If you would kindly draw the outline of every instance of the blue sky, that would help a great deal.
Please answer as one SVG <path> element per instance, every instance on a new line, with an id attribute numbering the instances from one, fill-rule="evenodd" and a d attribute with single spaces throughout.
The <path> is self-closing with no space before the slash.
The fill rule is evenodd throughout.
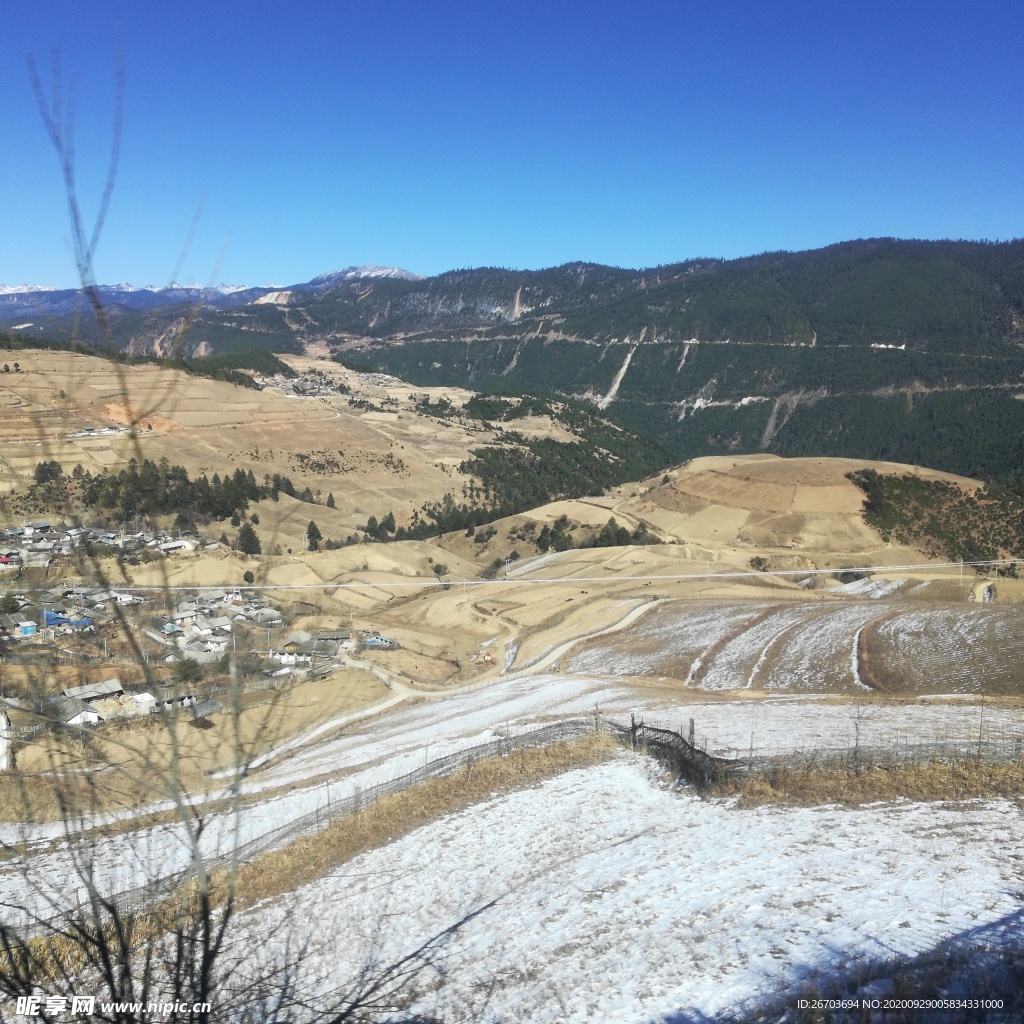
<path id="1" fill-rule="evenodd" d="M 713 2 L 477 2 L 176 3 L 79 2 L 5 5 L 0 43 L 0 283 L 76 284 L 59 169 L 35 107 L 23 55 L 32 51 L 48 81 L 51 47 L 59 47 L 65 73 L 77 72 L 77 161 L 83 207 L 94 212 L 105 173 L 111 132 L 116 24 L 123 21 L 126 81 L 123 150 L 109 219 L 96 256 L 96 278 L 104 283 L 167 284 L 202 200 L 201 218 L 178 280 L 283 285 L 351 264 L 381 263 L 430 274 L 455 267 L 486 265 L 533 268 L 577 260 L 643 267 L 698 256 L 737 256 L 766 250 L 810 248 L 858 236 L 1005 238 L 1024 236 L 1024 80 L 1018 48 L 1024 33 L 1024 4 L 1017 2 Z"/>

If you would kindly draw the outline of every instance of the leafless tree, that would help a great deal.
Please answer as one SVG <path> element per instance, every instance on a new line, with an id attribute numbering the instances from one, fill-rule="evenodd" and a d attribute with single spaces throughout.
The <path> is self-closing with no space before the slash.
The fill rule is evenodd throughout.
<path id="1" fill-rule="evenodd" d="M 0 824 L 0 997 L 0 1022 L 20 1005 L 43 1019 L 89 1019 L 121 1024 L 154 1020 L 201 1024 L 229 1019 L 252 1021 L 368 1022 L 395 1015 L 419 977 L 438 966 L 446 942 L 463 922 L 444 930 L 391 963 L 368 956 L 364 970 L 341 989 L 312 998 L 302 989 L 300 967 L 306 949 L 299 943 L 286 943 L 284 956 L 264 956 L 236 941 L 240 911 L 237 882 L 245 851 L 239 835 L 244 808 L 244 780 L 254 756 L 272 738 L 269 713 L 255 735 L 243 736 L 241 688 L 233 658 L 222 717 L 231 746 L 231 766 L 216 792 L 196 792 L 182 774 L 185 740 L 195 724 L 182 715 L 159 716 L 160 741 L 147 750 L 116 730 L 86 725 L 68 727 L 55 716 L 52 702 L 54 662 L 26 667 L 20 703 L 42 732 L 49 761 L 45 772 L 7 772 L 3 780 L 8 816 L 20 824 Z M 75 159 L 75 82 L 64 88 L 59 52 L 53 52 L 50 97 L 32 57 L 27 62 L 41 119 L 60 164 L 82 296 L 112 350 L 116 345 L 94 277 L 94 257 L 115 188 L 120 157 L 124 87 L 124 56 L 119 42 L 115 76 L 113 129 L 108 170 L 94 223 L 87 225 L 79 200 Z M 151 690 L 157 682 L 134 623 L 120 605 L 114 605 L 112 630 L 131 654 L 130 675 Z M 159 405 L 159 395 L 133 396 L 123 366 L 114 363 L 125 408 L 136 410 L 133 425 Z M 111 565 L 97 557 L 82 557 L 77 568 L 84 582 L 109 588 Z M 143 458 L 143 433 L 132 429 L 127 442 L 136 458 Z M 94 997 L 95 1003 L 74 1004 L 74 997 Z M 168 847 L 175 850 L 174 864 L 164 861 Z M 141 813 L 152 817 L 152 824 L 136 820 Z"/>

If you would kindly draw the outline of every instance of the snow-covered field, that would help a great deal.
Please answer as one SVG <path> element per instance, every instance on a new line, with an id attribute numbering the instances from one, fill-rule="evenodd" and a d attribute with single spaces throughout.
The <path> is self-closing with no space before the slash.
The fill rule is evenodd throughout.
<path id="1" fill-rule="evenodd" d="M 758 685 L 766 689 L 787 689 L 818 692 L 833 692 L 849 688 L 863 688 L 852 667 L 852 658 L 859 630 L 879 614 L 879 608 L 874 604 L 857 604 L 827 608 L 794 627 L 775 646 L 770 661 L 758 681 Z"/>
<path id="2" fill-rule="evenodd" d="M 388 963 L 467 915 L 496 901 L 454 934 L 442 949 L 443 976 L 428 975 L 416 1009 L 454 1020 L 623 1023 L 659 1020 L 681 1010 L 695 1017 L 743 1010 L 768 994 L 776 996 L 817 970 L 848 970 L 857 964 L 925 951 L 945 938 L 994 923 L 1019 910 L 1024 870 L 1024 811 L 1008 801 L 974 802 L 963 808 L 905 803 L 852 810 L 834 808 L 741 810 L 663 787 L 650 761 L 624 754 L 609 764 L 573 772 L 436 822 L 345 865 L 343 869 L 251 914 L 240 942 L 256 944 L 270 957 L 309 942 L 300 970 L 312 995 L 349 980 L 368 956 Z"/>
<path id="3" fill-rule="evenodd" d="M 760 675 L 768 655 L 791 628 L 806 617 L 806 609 L 798 605 L 773 611 L 762 620 L 744 630 L 724 645 L 710 662 L 700 683 L 702 690 L 736 689 L 738 685 L 748 687 L 762 685 Z"/>
<path id="4" fill-rule="evenodd" d="M 907 583 L 907 579 L 894 579 L 896 580 L 864 578 L 838 587 L 828 588 L 834 592 L 850 596 L 866 597 L 874 599 L 889 597 L 899 592 Z"/>
<path id="5" fill-rule="evenodd" d="M 1018 688 L 1022 679 L 1021 666 L 1024 656 L 1024 632 L 1020 608 L 991 606 L 975 606 L 966 611 L 955 609 L 927 609 L 911 611 L 884 622 L 878 628 L 874 648 L 880 661 L 884 662 L 893 675 L 902 676 L 917 688 L 939 679 L 946 691 L 966 693 Z"/>
<path id="6" fill-rule="evenodd" d="M 568 664 L 573 673 L 611 676 L 655 675 L 665 672 L 684 678 L 696 659 L 732 633 L 737 632 L 757 615 L 758 609 L 752 606 L 690 605 L 684 615 L 675 607 L 659 609 L 641 619 L 637 624 L 573 655 Z"/>

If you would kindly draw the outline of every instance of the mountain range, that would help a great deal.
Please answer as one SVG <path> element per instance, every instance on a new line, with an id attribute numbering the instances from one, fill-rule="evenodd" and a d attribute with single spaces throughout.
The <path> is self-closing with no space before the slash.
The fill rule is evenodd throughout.
<path id="1" fill-rule="evenodd" d="M 95 286 L 101 301 L 105 306 L 118 305 L 129 309 L 146 311 L 185 303 L 224 309 L 253 303 L 268 295 L 293 295 L 316 294 L 349 281 L 389 279 L 411 281 L 423 280 L 416 274 L 397 268 L 364 265 L 322 274 L 307 282 L 288 286 L 271 285 L 255 287 L 219 284 L 215 286 L 189 285 L 174 283 L 160 287 L 148 286 L 136 287 L 126 283 Z M 18 318 L 36 316 L 59 317 L 74 313 L 82 304 L 80 289 L 64 289 L 33 285 L 0 285 L 0 323 L 16 324 Z"/>
<path id="2" fill-rule="evenodd" d="M 283 288 L 101 290 L 114 345 L 129 354 L 194 356 L 243 349 L 301 353 L 309 343 L 325 343 L 343 362 L 392 372 L 419 385 L 463 385 L 479 391 L 555 393 L 587 399 L 663 447 L 673 458 L 760 450 L 796 455 L 836 455 L 924 464 L 967 475 L 1024 481 L 1024 246 L 1024 242 L 917 241 L 884 238 L 851 241 L 804 252 L 773 252 L 732 260 L 709 258 L 638 270 L 579 263 L 532 271 L 485 268 L 455 270 L 426 279 L 394 268 L 354 267 Z M 35 337 L 100 345 L 109 342 L 73 291 L 0 294 L 0 325 L 24 343 Z"/>

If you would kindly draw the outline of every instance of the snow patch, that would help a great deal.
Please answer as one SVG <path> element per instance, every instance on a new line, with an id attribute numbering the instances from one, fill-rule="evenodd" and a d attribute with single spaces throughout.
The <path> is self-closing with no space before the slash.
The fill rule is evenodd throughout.
<path id="1" fill-rule="evenodd" d="M 868 597 L 874 599 L 884 598 L 896 593 L 908 582 L 905 578 L 893 580 L 865 578 L 836 587 L 828 588 L 830 592 L 854 596 Z"/>

